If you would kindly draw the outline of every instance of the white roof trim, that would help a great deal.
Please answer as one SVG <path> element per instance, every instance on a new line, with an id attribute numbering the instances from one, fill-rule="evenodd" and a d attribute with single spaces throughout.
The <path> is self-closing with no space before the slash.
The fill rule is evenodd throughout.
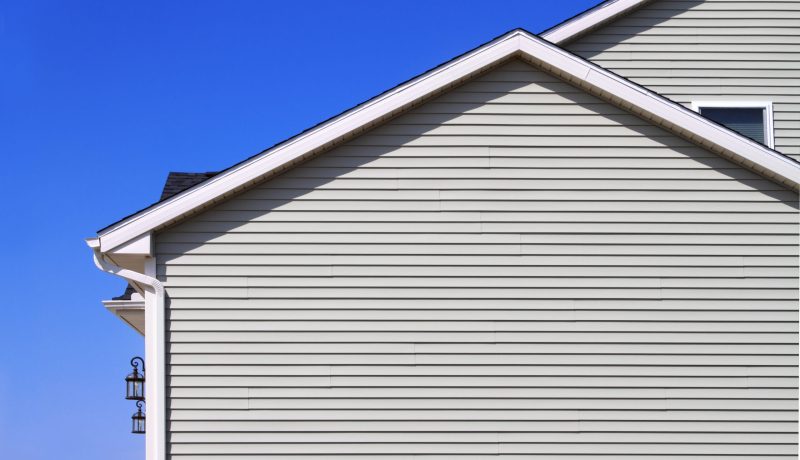
<path id="1" fill-rule="evenodd" d="M 537 63 L 549 71 L 650 119 L 654 122 L 719 152 L 760 173 L 795 189 L 800 181 L 800 165 L 778 153 L 708 120 L 696 113 L 593 64 L 525 31 L 514 30 L 452 61 L 428 72 L 392 90 L 306 132 L 235 166 L 202 183 L 106 228 L 99 233 L 101 251 L 106 252 L 146 233 L 162 227 L 218 201 L 265 176 L 281 171 L 307 155 L 350 135 L 460 81 L 512 56 L 517 56 Z"/>
<path id="2" fill-rule="evenodd" d="M 555 44 L 562 44 L 579 36 L 635 9 L 650 1 L 651 0 L 608 0 L 540 34 L 542 38 Z"/>

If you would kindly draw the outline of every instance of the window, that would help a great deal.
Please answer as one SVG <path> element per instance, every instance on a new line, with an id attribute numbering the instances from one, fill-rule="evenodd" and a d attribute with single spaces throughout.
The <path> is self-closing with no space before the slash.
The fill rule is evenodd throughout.
<path id="1" fill-rule="evenodd" d="M 692 102 L 692 108 L 707 118 L 743 135 L 767 146 L 773 149 L 774 143 L 772 124 L 772 102 L 736 102 L 710 101 L 708 102 Z"/>

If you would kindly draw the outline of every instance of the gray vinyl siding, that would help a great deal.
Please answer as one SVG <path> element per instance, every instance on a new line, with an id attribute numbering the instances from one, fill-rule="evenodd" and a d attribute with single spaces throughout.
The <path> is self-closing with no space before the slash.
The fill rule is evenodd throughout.
<path id="1" fill-rule="evenodd" d="M 687 106 L 694 100 L 773 101 L 775 149 L 800 160 L 800 1 L 686 0 L 656 0 L 640 9 L 568 45 L 567 49 L 600 65 Z"/>
<path id="2" fill-rule="evenodd" d="M 174 459 L 481 459 L 528 456 L 548 460 L 633 459 L 778 459 L 797 455 L 797 331 L 798 223 L 796 194 L 516 60 L 156 236 L 158 272 L 169 294 L 169 450 Z"/>

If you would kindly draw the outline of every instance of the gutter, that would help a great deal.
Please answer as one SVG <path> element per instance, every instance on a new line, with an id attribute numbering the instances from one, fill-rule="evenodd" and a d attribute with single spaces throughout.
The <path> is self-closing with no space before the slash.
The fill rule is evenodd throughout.
<path id="1" fill-rule="evenodd" d="M 129 269 L 122 268 L 107 261 L 103 253 L 100 251 L 99 246 L 93 247 L 91 242 L 87 241 L 93 252 L 93 256 L 95 264 L 100 270 L 113 275 L 118 276 L 128 281 L 144 287 L 145 290 L 155 295 L 155 307 L 158 309 L 163 309 L 164 303 L 165 290 L 162 283 L 157 279 Z"/>

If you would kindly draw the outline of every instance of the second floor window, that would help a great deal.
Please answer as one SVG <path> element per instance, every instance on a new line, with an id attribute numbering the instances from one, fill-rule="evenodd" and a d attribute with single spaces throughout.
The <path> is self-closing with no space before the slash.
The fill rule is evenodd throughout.
<path id="1" fill-rule="evenodd" d="M 705 117 L 745 136 L 769 147 L 773 147 L 772 118 L 772 108 L 770 103 L 759 103 L 711 102 L 697 102 L 693 104 L 693 108 Z"/>

